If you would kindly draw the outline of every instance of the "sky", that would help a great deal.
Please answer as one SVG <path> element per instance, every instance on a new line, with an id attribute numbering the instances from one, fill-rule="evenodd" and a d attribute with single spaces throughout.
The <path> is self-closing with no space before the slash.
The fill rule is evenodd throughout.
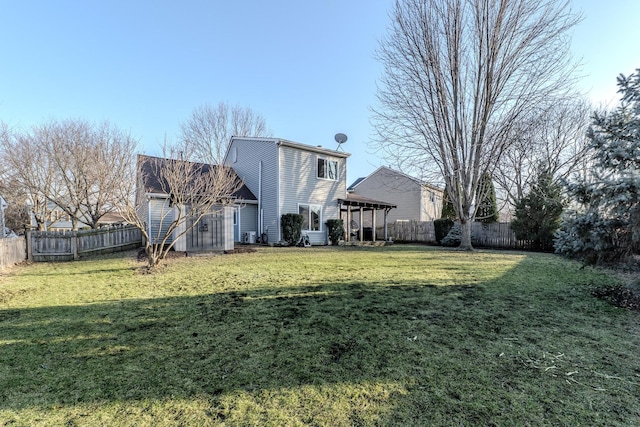
<path id="1" fill-rule="evenodd" d="M 197 106 L 221 102 L 248 107 L 263 115 L 274 137 L 335 149 L 334 135 L 340 131 L 349 137 L 343 148 L 352 154 L 348 161 L 347 184 L 387 163 L 368 146 L 373 136 L 370 108 L 376 105 L 376 84 L 383 70 L 373 55 L 387 28 L 392 0 L 181 0 L 25 1 L 0 0 L 0 120 L 20 130 L 53 119 L 81 118 L 94 122 L 109 121 L 139 139 L 142 153 L 160 155 L 163 140 L 176 140 L 180 126 Z M 640 0 L 573 0 L 573 8 L 585 18 L 573 31 L 572 51 L 581 62 L 579 86 L 597 106 L 616 105 L 616 75 L 630 74 L 640 67 Z"/>

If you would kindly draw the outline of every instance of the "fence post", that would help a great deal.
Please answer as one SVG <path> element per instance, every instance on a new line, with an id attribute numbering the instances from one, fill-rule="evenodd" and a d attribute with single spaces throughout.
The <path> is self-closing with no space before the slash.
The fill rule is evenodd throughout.
<path id="1" fill-rule="evenodd" d="M 29 262 L 33 262 L 33 252 L 32 248 L 33 244 L 32 240 L 33 236 L 32 237 L 32 232 L 30 229 L 26 231 L 26 241 L 27 259 Z"/>
<path id="2" fill-rule="evenodd" d="M 74 230 L 71 234 L 71 250 L 73 258 L 73 260 L 77 260 L 79 259 L 78 252 L 78 232 Z"/>

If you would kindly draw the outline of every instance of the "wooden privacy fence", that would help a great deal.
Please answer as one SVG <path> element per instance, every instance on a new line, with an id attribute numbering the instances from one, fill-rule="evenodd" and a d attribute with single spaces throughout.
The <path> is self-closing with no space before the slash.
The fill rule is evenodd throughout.
<path id="1" fill-rule="evenodd" d="M 472 244 L 476 246 L 501 248 L 520 249 L 532 249 L 532 241 L 526 240 L 517 240 L 515 234 L 511 228 L 511 223 L 507 222 L 494 223 L 484 224 L 480 222 L 474 222 L 472 225 Z"/>
<path id="2" fill-rule="evenodd" d="M 91 230 L 49 232 L 31 231 L 27 233 L 28 248 L 27 252 L 29 260 L 37 262 L 77 260 L 82 256 L 118 252 L 139 247 L 142 243 L 142 236 L 140 230 L 134 226 L 115 226 L 113 227 Z"/>
<path id="3" fill-rule="evenodd" d="M 0 238 L 0 270 L 21 262 L 27 258 L 26 245 L 25 236 L 18 237 Z"/>
<path id="4" fill-rule="evenodd" d="M 487 247 L 519 249 L 530 249 L 532 245 L 532 241 L 525 241 L 516 239 L 515 234 L 511 228 L 511 224 L 507 222 L 485 224 L 475 221 L 472 225 L 472 244 L 476 246 Z M 433 221 L 396 221 L 398 222 L 388 224 L 388 234 L 394 241 L 405 242 L 436 243 Z M 380 235 L 382 229 L 377 229 L 377 235 Z"/>
<path id="5" fill-rule="evenodd" d="M 435 232 L 433 221 L 396 221 L 396 222 L 388 224 L 388 236 L 391 237 L 394 241 L 405 242 L 413 242 L 436 243 Z M 379 228 L 376 232 L 377 236 L 383 236 L 383 229 Z"/>

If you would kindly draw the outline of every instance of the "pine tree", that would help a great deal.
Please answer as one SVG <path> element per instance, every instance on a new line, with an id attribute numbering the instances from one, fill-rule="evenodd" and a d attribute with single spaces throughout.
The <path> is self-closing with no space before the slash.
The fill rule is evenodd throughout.
<path id="1" fill-rule="evenodd" d="M 483 199 L 479 202 L 476 214 L 476 221 L 487 223 L 493 223 L 499 221 L 499 215 L 497 207 L 497 203 L 495 189 L 491 175 L 486 171 L 482 176 L 481 182 L 478 188 L 478 195 Z"/>
<path id="2" fill-rule="evenodd" d="M 534 249 L 545 250 L 552 250 L 554 234 L 560 225 L 560 220 L 563 209 L 561 186 L 554 182 L 553 175 L 546 170 L 540 169 L 535 183 L 528 194 L 516 203 L 515 217 L 511 224 L 517 239 L 522 240 L 532 240 Z"/>
<path id="3" fill-rule="evenodd" d="M 628 77 L 622 76 L 618 77 L 618 84 L 622 99 L 620 105 L 610 113 L 595 113 L 592 127 L 588 134 L 593 155 L 592 177 L 578 180 L 568 185 L 568 192 L 579 207 L 565 218 L 556 238 L 556 251 L 574 257 L 580 258 L 590 263 L 597 263 L 623 260 L 640 249 L 640 67 L 636 72 Z"/>
<path id="4" fill-rule="evenodd" d="M 443 201 L 442 205 L 441 218 L 444 219 L 449 219 L 453 221 L 457 219 L 454 207 L 449 195 L 449 190 L 447 185 L 443 195 Z"/>

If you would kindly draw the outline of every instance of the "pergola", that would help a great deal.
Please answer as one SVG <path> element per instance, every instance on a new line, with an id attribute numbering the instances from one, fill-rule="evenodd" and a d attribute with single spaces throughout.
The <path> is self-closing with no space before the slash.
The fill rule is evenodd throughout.
<path id="1" fill-rule="evenodd" d="M 388 240 L 387 217 L 389 211 L 398 206 L 353 194 L 348 194 L 346 198 L 338 199 L 338 203 L 340 212 L 340 219 L 343 219 L 343 212 L 346 212 L 346 241 L 351 241 L 351 223 L 353 216 L 353 212 L 359 212 L 360 223 L 358 240 L 363 241 L 363 224 L 364 212 L 371 212 L 372 217 L 372 227 L 373 231 L 372 236 L 374 242 L 376 238 L 376 217 L 375 212 L 379 210 L 384 210 L 384 240 Z"/>

